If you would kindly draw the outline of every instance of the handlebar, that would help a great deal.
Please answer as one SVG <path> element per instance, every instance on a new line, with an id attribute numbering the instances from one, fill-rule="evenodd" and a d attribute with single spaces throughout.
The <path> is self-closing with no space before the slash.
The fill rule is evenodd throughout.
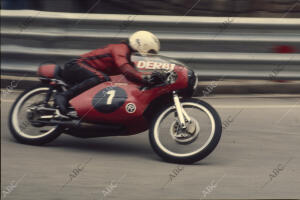
<path id="1" fill-rule="evenodd" d="M 173 71 L 160 71 L 160 73 L 164 73 L 165 79 L 162 83 L 154 84 L 150 86 L 142 86 L 141 85 L 140 90 L 145 90 L 157 87 L 160 87 L 171 84 L 175 82 L 177 78 L 177 73 Z"/>

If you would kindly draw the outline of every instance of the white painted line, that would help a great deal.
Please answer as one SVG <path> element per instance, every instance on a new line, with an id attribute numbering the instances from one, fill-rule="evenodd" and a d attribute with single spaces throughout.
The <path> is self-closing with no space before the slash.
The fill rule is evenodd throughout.
<path id="1" fill-rule="evenodd" d="M 217 94 L 219 95 L 214 95 L 203 97 L 196 97 L 194 98 L 203 99 L 221 99 L 226 98 L 224 99 L 233 98 L 300 98 L 300 95 L 298 94 L 246 94 L 242 95 L 234 94 Z"/>
<path id="2" fill-rule="evenodd" d="M 295 105 L 297 106 L 291 105 L 214 105 L 212 104 L 213 107 L 218 108 L 243 108 L 248 109 L 255 108 L 253 109 L 258 108 L 262 109 L 267 108 L 265 109 L 274 108 L 281 108 L 279 109 L 288 108 L 300 108 L 300 105 Z"/>
<path id="3" fill-rule="evenodd" d="M 1 79 L 12 80 L 10 81 L 15 80 L 19 80 L 20 78 L 20 76 L 13 76 L 5 75 L 1 75 Z M 23 77 L 22 80 L 33 81 L 39 81 L 39 78 L 37 77 Z"/>
<path id="4" fill-rule="evenodd" d="M 16 100 L 7 100 L 3 99 L 3 101 L 1 98 L 1 102 L 12 103 Z"/>
<path id="5" fill-rule="evenodd" d="M 19 94 L 23 92 L 25 90 L 15 89 L 11 92 L 9 93 L 12 94 Z M 0 90 L 4 92 L 8 90 L 4 88 L 2 88 L 2 89 Z"/>

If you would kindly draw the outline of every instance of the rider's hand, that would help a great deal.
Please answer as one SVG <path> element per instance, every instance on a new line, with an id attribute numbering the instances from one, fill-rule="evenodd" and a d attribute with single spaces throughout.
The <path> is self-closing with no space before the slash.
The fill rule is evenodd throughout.
<path id="1" fill-rule="evenodd" d="M 155 71 L 155 72 L 152 73 L 150 78 L 149 82 L 154 85 L 157 84 L 159 84 L 164 83 L 167 77 L 166 74 L 164 74 L 160 72 Z"/>

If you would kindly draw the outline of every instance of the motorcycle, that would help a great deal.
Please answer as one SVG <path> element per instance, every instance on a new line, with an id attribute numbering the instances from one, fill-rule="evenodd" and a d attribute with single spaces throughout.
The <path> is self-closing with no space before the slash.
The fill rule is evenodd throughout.
<path id="1" fill-rule="evenodd" d="M 198 84 L 198 78 L 192 69 L 180 62 L 160 55 L 139 56 L 135 54 L 131 56 L 131 61 L 140 72 L 147 74 L 154 72 L 163 74 L 165 78 L 162 83 L 151 86 L 145 86 L 129 81 L 122 75 L 110 76 L 110 81 L 99 84 L 75 97 L 69 101 L 69 111 L 68 116 L 62 115 L 54 102 L 54 97 L 56 93 L 67 90 L 69 86 L 59 77 L 60 67 L 55 64 L 44 64 L 39 66 L 38 73 L 41 83 L 35 87 L 23 92 L 16 100 L 11 109 L 9 117 L 9 125 L 12 135 L 18 142 L 33 145 L 41 145 L 51 142 L 63 133 L 82 138 L 86 138 L 110 136 L 125 136 L 137 134 L 149 130 L 149 140 L 154 151 L 165 161 L 179 163 L 193 163 L 206 157 L 214 150 L 220 140 L 222 129 L 220 117 L 214 108 L 204 101 L 191 97 Z"/>

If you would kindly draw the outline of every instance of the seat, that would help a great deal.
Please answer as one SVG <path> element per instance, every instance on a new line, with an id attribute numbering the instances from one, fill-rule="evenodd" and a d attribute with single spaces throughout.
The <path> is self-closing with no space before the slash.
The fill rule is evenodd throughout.
<path id="1" fill-rule="evenodd" d="M 45 78 L 59 78 L 59 75 L 61 71 L 61 67 L 59 65 L 55 64 L 42 64 L 44 65 L 40 65 L 38 71 L 38 76 Z"/>

